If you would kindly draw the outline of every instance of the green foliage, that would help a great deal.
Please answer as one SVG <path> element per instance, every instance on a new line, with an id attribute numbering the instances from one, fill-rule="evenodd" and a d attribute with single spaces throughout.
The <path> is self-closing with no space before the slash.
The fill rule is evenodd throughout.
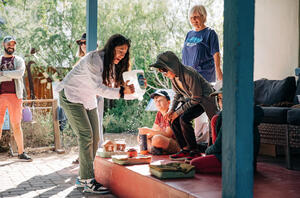
<path id="1" fill-rule="evenodd" d="M 3 36 L 7 34 L 14 35 L 17 40 L 17 46 L 16 53 L 24 56 L 26 62 L 33 61 L 37 64 L 32 65 L 39 68 L 42 71 L 46 71 L 46 67 L 70 67 L 75 63 L 76 59 L 75 54 L 76 54 L 77 46 L 75 40 L 80 37 L 85 28 L 85 1 L 61 1 L 45 0 L 41 1 L 37 0 L 32 0 L 30 1 L 16 1 L 8 3 L 4 7 L 0 7 L 1 17 L 5 19 L 5 24 L 0 25 L 3 32 Z M 62 78 L 67 74 L 58 72 L 58 77 Z"/>
<path id="2" fill-rule="evenodd" d="M 131 53 L 132 69 L 143 69 L 150 86 L 161 87 L 157 82 L 149 70 L 148 64 L 151 64 L 158 53 L 167 50 L 171 48 L 175 49 L 175 46 L 168 46 L 169 30 L 165 28 L 165 24 L 161 22 L 162 16 L 168 12 L 167 1 L 151 0 L 140 1 L 136 0 L 130 1 L 130 7 L 128 1 L 104 0 L 100 4 L 99 16 L 100 22 L 99 26 L 100 40 L 100 46 L 102 46 L 109 37 L 115 33 L 120 33 L 131 39 L 132 43 Z"/>
<path id="3" fill-rule="evenodd" d="M 50 145 L 54 146 L 54 133 L 53 126 L 52 111 L 33 110 L 33 121 L 31 122 L 22 122 L 22 128 L 24 136 L 24 141 L 25 147 L 41 147 L 50 146 Z M 67 122 L 67 124 L 63 132 L 61 132 L 61 138 L 62 146 L 66 148 L 73 146 L 77 146 L 77 137 L 70 127 L 70 126 Z M 1 148 L 0 146 L 0 150 L 1 152 Z"/>
<path id="4" fill-rule="evenodd" d="M 170 50 L 174 52 L 181 58 L 181 49 L 183 45 L 186 34 L 191 28 L 188 17 L 189 9 L 195 4 L 203 4 L 207 9 L 208 15 L 207 22 L 207 26 L 214 28 L 218 33 L 220 40 L 221 52 L 223 44 L 222 30 L 223 18 L 223 0 L 204 0 L 200 2 L 196 0 L 102 0 L 98 2 L 98 42 L 99 48 L 102 48 L 107 39 L 113 34 L 120 33 L 131 39 L 132 43 L 131 54 L 132 69 L 143 69 L 148 82 L 147 95 L 157 88 L 170 88 L 171 86 L 168 79 L 154 71 L 149 70 L 148 65 L 154 62 L 157 55 L 163 51 Z M 7 34 L 14 35 L 17 39 L 17 48 L 16 53 L 25 57 L 26 62 L 35 61 L 34 67 L 41 71 L 47 71 L 46 67 L 66 67 L 71 68 L 77 60 L 76 55 L 78 47 L 75 41 L 79 38 L 86 28 L 86 1 L 76 0 L 18 0 L 12 1 L 7 0 L 0 2 L 0 24 L 0 40 Z M 115 101 L 115 107 L 105 112 L 104 125 L 106 132 L 137 131 L 137 127 L 146 126 L 151 127 L 153 123 L 155 112 L 144 112 L 149 96 L 143 101 Z M 68 70 L 64 69 L 58 69 L 58 78 L 62 79 Z"/>
<path id="5" fill-rule="evenodd" d="M 54 145 L 54 132 L 53 127 L 52 112 L 43 112 L 35 110 L 31 112 L 33 112 L 33 122 L 22 122 L 22 129 L 24 133 L 24 143 L 25 147 L 40 147 Z"/>
<path id="6" fill-rule="evenodd" d="M 145 101 L 136 101 L 138 100 L 132 101 L 118 100 L 113 108 L 107 110 L 105 113 L 104 121 L 103 122 L 104 132 L 109 133 L 133 132 L 137 132 L 138 127 L 145 127 L 143 126 L 152 127 L 153 124 L 156 112 L 153 112 L 145 111 Z"/>

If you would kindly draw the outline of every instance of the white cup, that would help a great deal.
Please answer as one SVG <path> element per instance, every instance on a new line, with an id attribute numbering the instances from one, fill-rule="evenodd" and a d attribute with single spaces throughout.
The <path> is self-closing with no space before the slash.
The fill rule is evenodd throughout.
<path id="1" fill-rule="evenodd" d="M 300 95 L 297 95 L 298 101 L 300 105 Z"/>

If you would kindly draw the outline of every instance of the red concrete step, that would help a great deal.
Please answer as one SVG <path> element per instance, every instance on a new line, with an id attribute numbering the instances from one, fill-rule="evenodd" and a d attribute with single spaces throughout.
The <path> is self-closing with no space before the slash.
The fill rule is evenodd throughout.
<path id="1" fill-rule="evenodd" d="M 144 165 L 122 166 L 114 163 L 109 159 L 98 157 L 96 157 L 94 162 L 95 176 L 96 180 L 111 189 L 112 193 L 119 197 L 138 198 L 182 198 L 203 197 L 207 197 L 211 198 L 216 197 L 221 197 L 221 193 L 222 189 L 221 184 L 221 175 L 209 174 L 196 174 L 195 178 L 183 179 L 176 179 L 160 180 L 150 175 L 150 173 L 148 165 Z M 165 161 L 169 161 L 167 156 L 153 156 L 152 161 L 153 162 L 160 160 Z"/>
<path id="2" fill-rule="evenodd" d="M 222 196 L 221 175 L 207 174 L 196 174 L 195 178 L 187 179 L 178 179 L 160 180 L 150 175 L 148 165 L 123 166 L 112 163 L 110 159 L 107 159 L 96 157 L 94 165 L 95 167 L 95 176 L 97 181 L 109 187 L 115 195 L 119 197 L 138 198 L 189 198 L 194 197 L 209 198 L 220 197 Z M 291 197 L 300 197 L 300 171 L 289 170 L 276 164 L 267 163 L 263 162 L 259 162 L 257 166 L 258 171 L 255 175 L 254 179 L 254 198 L 266 198 L 270 197 L 274 198 Z M 152 163 L 159 160 L 164 161 L 169 161 L 167 156 L 153 156 Z"/>

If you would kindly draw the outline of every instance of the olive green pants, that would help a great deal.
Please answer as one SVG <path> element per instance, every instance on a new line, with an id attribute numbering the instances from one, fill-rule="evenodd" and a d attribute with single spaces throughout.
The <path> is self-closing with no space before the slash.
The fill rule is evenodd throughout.
<path id="1" fill-rule="evenodd" d="M 73 103 L 67 100 L 63 90 L 59 93 L 60 105 L 64 110 L 69 123 L 72 129 L 77 135 L 79 147 L 79 161 L 80 165 L 79 174 L 81 179 L 87 179 L 94 178 L 94 173 L 93 162 L 98 148 L 99 138 L 99 126 L 98 119 L 97 108 L 90 110 L 84 108 L 83 104 L 77 103 Z"/>

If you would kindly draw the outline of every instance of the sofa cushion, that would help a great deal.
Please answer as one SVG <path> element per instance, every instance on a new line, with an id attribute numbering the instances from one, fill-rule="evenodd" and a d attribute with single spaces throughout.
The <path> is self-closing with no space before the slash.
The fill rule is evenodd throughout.
<path id="1" fill-rule="evenodd" d="M 272 80 L 264 79 L 256 80 L 254 83 L 254 92 L 255 104 L 264 105 L 270 106 L 276 103 L 285 102 L 293 102 L 294 96 L 295 96 L 296 86 L 295 77 L 291 76 L 281 80 Z"/>
<path id="2" fill-rule="evenodd" d="M 262 123 L 282 124 L 286 124 L 287 122 L 287 112 L 292 108 L 284 107 L 262 107 L 264 113 L 264 117 L 263 118 Z"/>
<path id="3" fill-rule="evenodd" d="M 287 123 L 293 125 L 300 125 L 300 109 L 298 108 L 294 108 L 296 109 L 292 109 L 287 112 Z"/>
<path id="4" fill-rule="evenodd" d="M 294 103 L 295 104 L 300 104 L 298 99 L 297 95 L 300 95 L 300 77 L 297 81 L 297 87 L 295 92 Z"/>

